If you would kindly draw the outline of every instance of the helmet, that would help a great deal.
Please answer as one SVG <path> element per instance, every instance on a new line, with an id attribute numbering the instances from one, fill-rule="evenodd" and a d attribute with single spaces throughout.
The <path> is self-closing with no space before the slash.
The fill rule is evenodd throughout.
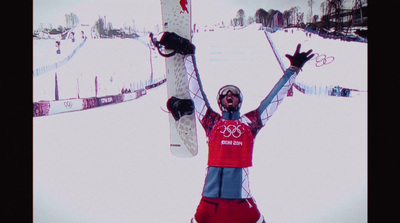
<path id="1" fill-rule="evenodd" d="M 243 100 L 243 96 L 240 90 L 237 86 L 231 85 L 225 85 L 218 91 L 217 100 L 219 108 L 223 111 L 227 111 L 227 109 L 221 105 L 221 99 L 227 95 L 229 91 L 234 95 L 238 97 L 239 99 L 239 103 L 235 111 L 238 111 L 240 108 Z"/>

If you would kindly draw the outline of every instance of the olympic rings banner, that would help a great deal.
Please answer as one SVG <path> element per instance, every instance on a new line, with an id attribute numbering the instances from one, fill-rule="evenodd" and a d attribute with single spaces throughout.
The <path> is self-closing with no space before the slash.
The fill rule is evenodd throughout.
<path id="1" fill-rule="evenodd" d="M 67 99 L 69 100 L 50 101 L 46 101 L 34 102 L 33 105 L 33 117 L 44 116 L 62 113 L 65 112 L 77 111 L 85 109 L 85 105 L 84 101 L 88 99 Z"/>
<path id="2" fill-rule="evenodd" d="M 71 99 L 73 100 L 68 100 L 52 101 L 50 104 L 49 114 L 48 115 L 56 114 L 60 113 L 65 112 L 75 111 L 82 110 L 82 103 L 83 99 Z"/>
<path id="3" fill-rule="evenodd" d="M 146 93 L 141 92 L 145 89 L 137 91 L 132 93 L 100 97 L 96 97 L 79 99 L 71 99 L 55 101 L 42 101 L 33 103 L 33 117 L 44 116 L 62 113 L 67 112 L 78 111 L 98 107 L 115 103 L 119 103 L 122 102 L 136 99 L 140 97 Z"/>

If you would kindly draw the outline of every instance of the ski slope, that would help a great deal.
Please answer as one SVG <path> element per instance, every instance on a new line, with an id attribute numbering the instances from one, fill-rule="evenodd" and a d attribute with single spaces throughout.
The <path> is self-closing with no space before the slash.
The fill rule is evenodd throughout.
<path id="1" fill-rule="evenodd" d="M 200 201 L 207 165 L 207 140 L 202 127 L 198 124 L 199 153 L 196 157 L 188 159 L 177 158 L 169 152 L 168 114 L 161 110 L 166 108 L 166 85 L 147 91 L 145 96 L 133 101 L 76 112 L 33 118 L 33 219 L 35 223 L 68 222 L 100 223 L 113 222 L 123 223 L 190 222 Z M 253 156 L 253 165 L 250 169 L 250 188 L 260 210 L 267 222 L 282 223 L 306 223 L 367 222 L 367 93 L 351 98 L 345 98 L 305 95 L 295 90 L 293 97 L 287 97 L 257 136 Z M 219 88 L 227 84 L 234 84 L 240 87 L 244 96 L 241 114 L 256 108 L 283 74 L 263 32 L 256 25 L 240 30 L 217 30 L 213 32 L 196 33 L 193 38 L 195 44 L 198 67 L 204 88 L 212 107 L 217 110 L 216 95 Z M 335 56 L 334 63 L 318 68 L 311 64 L 306 64 L 298 78 L 310 84 L 342 84 L 346 87 L 366 89 L 367 77 L 367 44 L 323 39 L 316 36 L 306 39 L 303 31 L 295 29 L 293 34 L 279 31 L 271 35 L 284 62 L 289 65 L 283 54 L 293 54 L 297 43 L 302 43 L 302 52 L 309 49 Z M 128 40 L 94 40 L 88 42 L 71 61 L 58 70 L 60 89 L 63 82 L 64 95 L 74 95 L 76 76 L 91 80 L 97 72 L 105 78 L 114 71 L 120 79 L 139 81 L 149 79 L 148 61 L 134 61 L 147 56 L 144 47 L 132 43 L 128 51 L 114 51 L 126 45 Z M 143 69 L 147 76 L 140 73 L 130 74 L 123 70 Z M 46 85 L 39 80 L 35 80 L 37 89 Z M 96 62 L 107 60 L 107 64 Z M 92 61 L 87 58 L 99 58 Z"/>
<path id="2" fill-rule="evenodd" d="M 156 55 L 150 55 L 150 50 L 145 44 L 137 40 L 131 39 L 90 39 L 88 38 L 86 42 L 67 64 L 43 74 L 33 79 L 33 101 L 48 100 L 55 100 L 55 73 L 57 73 L 59 95 L 60 99 L 77 98 L 79 93 L 80 98 L 95 96 L 95 79 L 97 76 L 98 82 L 98 96 L 121 94 L 121 89 L 130 89 L 132 86 L 137 88 L 144 87 L 145 82 L 150 80 L 151 74 L 153 70 L 153 79 L 159 79 L 163 77 L 165 73 L 164 63 L 161 57 Z M 55 51 L 50 53 L 47 47 L 43 47 L 40 51 L 44 51 L 47 53 L 34 53 L 34 55 L 38 55 L 36 63 L 43 64 L 42 60 L 50 63 L 47 54 L 56 55 Z M 48 45 L 47 42 L 52 40 L 35 40 L 34 45 Z M 62 40 L 61 46 L 72 44 L 69 40 Z M 153 67 L 150 63 L 150 57 L 152 57 Z M 54 58 L 51 64 L 56 62 Z M 40 42 L 45 41 L 45 44 Z"/>

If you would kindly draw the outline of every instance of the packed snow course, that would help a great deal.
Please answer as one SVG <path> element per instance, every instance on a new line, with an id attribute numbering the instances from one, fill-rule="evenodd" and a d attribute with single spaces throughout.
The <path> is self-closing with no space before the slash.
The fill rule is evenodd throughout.
<path id="1" fill-rule="evenodd" d="M 165 111 L 167 98 L 165 84 L 146 92 L 145 96 L 129 102 L 82 111 L 33 118 L 33 220 L 38 223 L 57 222 L 80 222 L 89 223 L 116 222 L 121 223 L 190 222 L 200 200 L 205 177 L 208 151 L 204 131 L 198 122 L 199 153 L 196 157 L 185 159 L 174 157 L 169 151 L 168 115 Z M 306 223 L 367 222 L 367 93 L 361 93 L 356 97 L 313 96 L 294 90 L 294 96 L 285 98 L 277 111 L 257 136 L 253 156 L 253 166 L 250 170 L 250 188 L 260 210 L 267 222 L 282 223 Z M 227 84 L 235 84 L 242 90 L 244 97 L 242 114 L 256 108 L 282 75 L 281 67 L 263 32 L 256 26 L 250 26 L 245 29 L 195 33 L 193 41 L 196 46 L 197 63 L 202 82 L 212 107 L 217 110 L 216 95 L 219 88 Z M 77 93 L 76 84 L 79 77 L 80 97 L 93 97 L 94 80 L 97 75 L 100 85 L 108 87 L 98 90 L 100 95 L 119 93 L 123 86 L 150 79 L 149 49 L 134 40 L 89 40 L 68 63 L 53 71 L 34 78 L 34 100 L 54 100 L 54 76 L 57 71 L 60 99 L 75 98 Z M 271 37 L 286 67 L 290 65 L 284 54 L 293 54 L 298 43 L 302 44 L 302 51 L 312 50 L 320 55 L 335 57 L 332 63 L 316 67 L 316 61 L 308 62 L 298 76 L 298 83 L 320 86 L 335 85 L 367 91 L 367 43 L 324 39 L 315 35 L 307 36 L 303 30 L 290 29 L 274 32 Z M 155 77 L 164 75 L 163 65 L 153 66 Z M 105 84 L 113 76 L 113 84 Z"/>
<path id="2" fill-rule="evenodd" d="M 122 102 L 136 99 L 146 94 L 146 89 L 150 89 L 165 82 L 165 68 L 163 58 L 157 55 L 155 50 L 148 47 L 147 42 L 130 39 L 125 40 L 89 39 L 82 39 L 81 43 L 73 42 L 69 39 L 61 41 L 61 54 L 55 54 L 54 40 L 34 40 L 34 60 L 33 113 L 34 117 L 73 111 L 78 111 L 110 104 Z M 42 66 L 46 62 L 52 64 Z M 34 66 L 42 65 L 39 69 Z M 77 53 L 81 48 L 83 52 Z M 97 52 L 91 56 L 91 52 Z M 115 64 L 123 64 L 121 67 Z M 61 61 L 55 62 L 64 57 Z"/>

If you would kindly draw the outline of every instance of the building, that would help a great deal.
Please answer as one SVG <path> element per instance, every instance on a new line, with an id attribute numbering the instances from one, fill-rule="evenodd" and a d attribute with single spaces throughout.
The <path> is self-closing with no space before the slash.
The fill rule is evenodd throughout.
<path id="1" fill-rule="evenodd" d="M 284 26 L 284 22 L 283 15 L 282 13 L 278 11 L 278 12 L 275 13 L 273 17 L 273 27 L 271 27 L 275 29 L 275 27 L 278 28 L 282 28 Z"/>

